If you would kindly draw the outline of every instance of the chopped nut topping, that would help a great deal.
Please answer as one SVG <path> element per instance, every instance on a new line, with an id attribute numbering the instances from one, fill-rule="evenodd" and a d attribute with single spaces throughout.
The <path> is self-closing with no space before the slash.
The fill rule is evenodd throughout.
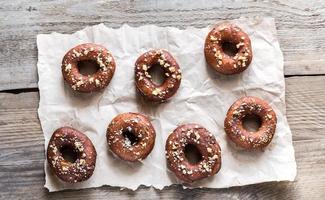
<path id="1" fill-rule="evenodd" d="M 95 79 L 95 82 L 96 86 L 100 86 L 100 81 L 97 79 Z"/>
<path id="2" fill-rule="evenodd" d="M 161 59 L 158 59 L 159 64 L 162 66 L 164 66 L 165 61 Z"/>
<path id="3" fill-rule="evenodd" d="M 241 42 L 237 44 L 236 47 L 239 48 L 245 44 Z"/>
<path id="4" fill-rule="evenodd" d="M 94 78 L 92 76 L 90 79 L 89 77 L 89 82 L 92 83 L 94 82 Z"/>
<path id="5" fill-rule="evenodd" d="M 166 68 L 170 66 L 170 64 L 166 63 L 164 65 L 165 69 Z"/>
<path id="6" fill-rule="evenodd" d="M 219 157 L 216 153 L 212 158 L 213 160 L 217 160 Z"/>
<path id="7" fill-rule="evenodd" d="M 77 82 L 76 85 L 78 87 L 80 87 L 84 82 L 81 80 Z"/>
<path id="8" fill-rule="evenodd" d="M 86 163 L 85 159 L 80 159 L 79 161 L 80 165 L 85 165 Z"/>
<path id="9" fill-rule="evenodd" d="M 81 142 L 76 141 L 75 143 L 75 147 L 80 151 L 78 152 L 82 152 L 84 149 Z"/>
<path id="10" fill-rule="evenodd" d="M 70 63 L 66 65 L 65 70 L 66 72 L 71 70 L 71 66 L 72 67 Z"/>
<path id="11" fill-rule="evenodd" d="M 212 41 L 213 42 L 218 40 L 218 38 L 213 36 L 214 35 L 210 35 L 210 41 Z"/>
<path id="12" fill-rule="evenodd" d="M 158 89 L 154 89 L 152 92 L 153 95 L 158 95 L 160 92 L 160 90 Z"/>
<path id="13" fill-rule="evenodd" d="M 245 136 L 241 135 L 241 140 L 244 141 L 245 140 Z"/>
<path id="14" fill-rule="evenodd" d="M 112 57 L 108 56 L 107 57 L 107 61 L 109 64 L 112 60 Z"/>

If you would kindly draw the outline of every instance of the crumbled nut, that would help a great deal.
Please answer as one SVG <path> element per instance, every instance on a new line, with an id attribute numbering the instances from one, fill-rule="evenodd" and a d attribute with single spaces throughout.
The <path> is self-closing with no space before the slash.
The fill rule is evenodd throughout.
<path id="1" fill-rule="evenodd" d="M 84 82 L 81 80 L 77 82 L 76 85 L 78 87 L 80 87 Z"/>
<path id="2" fill-rule="evenodd" d="M 241 135 L 241 140 L 244 141 L 245 140 L 245 136 Z"/>
<path id="3" fill-rule="evenodd" d="M 108 56 L 107 58 L 107 62 L 110 63 L 112 61 L 112 57 Z"/>
<path id="4" fill-rule="evenodd" d="M 86 163 L 85 159 L 80 159 L 79 161 L 80 165 L 85 165 Z"/>
<path id="5" fill-rule="evenodd" d="M 95 79 L 95 82 L 96 86 L 100 86 L 100 81 L 97 79 Z"/>
<path id="6" fill-rule="evenodd" d="M 70 63 L 66 65 L 65 70 L 66 72 L 71 70 L 72 67 Z"/>
<path id="7" fill-rule="evenodd" d="M 62 166 L 62 170 L 64 171 L 68 171 L 69 168 L 66 166 Z"/>
<path id="8" fill-rule="evenodd" d="M 239 48 L 245 44 L 241 42 L 237 44 L 236 47 Z"/>
<path id="9" fill-rule="evenodd" d="M 74 144 L 75 144 L 75 147 L 80 151 L 78 152 L 82 152 L 84 149 L 81 142 L 76 141 Z"/>
<path id="10" fill-rule="evenodd" d="M 165 61 L 161 59 L 158 59 L 159 64 L 162 66 L 164 65 Z"/>
<path id="11" fill-rule="evenodd" d="M 152 92 L 153 95 L 157 95 L 161 92 L 157 89 L 154 89 Z"/>
<path id="12" fill-rule="evenodd" d="M 214 35 L 210 35 L 210 41 L 217 41 L 218 39 L 219 38 L 212 36 Z"/>
<path id="13" fill-rule="evenodd" d="M 217 160 L 219 157 L 216 153 L 212 158 L 213 160 Z"/>
<path id="14" fill-rule="evenodd" d="M 200 134 L 199 136 L 198 132 L 195 132 L 196 140 L 199 140 L 200 138 Z"/>

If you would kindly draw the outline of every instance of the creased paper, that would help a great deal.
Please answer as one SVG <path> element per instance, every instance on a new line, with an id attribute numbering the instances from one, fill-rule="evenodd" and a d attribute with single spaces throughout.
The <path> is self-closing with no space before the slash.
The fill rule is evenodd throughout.
<path id="1" fill-rule="evenodd" d="M 55 129 L 64 126 L 71 126 L 83 132 L 91 139 L 97 150 L 97 163 L 93 176 L 85 182 L 74 184 L 69 184 L 59 181 L 51 171 L 45 161 L 46 187 L 51 191 L 70 189 L 97 187 L 104 185 L 116 186 L 128 188 L 135 190 L 141 185 L 152 186 L 159 189 L 179 182 L 166 167 L 165 152 L 164 146 L 169 133 L 175 129 L 178 124 L 192 122 L 201 124 L 214 134 L 222 149 L 222 166 L 220 172 L 214 176 L 195 183 L 190 187 L 223 188 L 272 181 L 294 180 L 296 173 L 296 166 L 291 132 L 286 118 L 285 95 L 285 86 L 283 68 L 283 58 L 276 35 L 274 20 L 269 18 L 240 19 L 231 21 L 242 28 L 251 38 L 253 53 L 253 61 L 247 70 L 238 75 L 226 76 L 218 74 L 209 68 L 206 63 L 203 51 L 204 41 L 210 27 L 200 29 L 190 27 L 184 30 L 171 27 L 159 27 L 152 25 L 137 27 L 132 27 L 125 25 L 118 29 L 109 28 L 102 24 L 86 28 L 73 34 L 41 34 L 37 36 L 40 101 L 38 111 L 45 139 L 46 149 L 50 138 Z M 268 101 L 277 113 L 278 121 L 275 136 L 271 144 L 262 152 L 250 152 L 239 150 L 228 141 L 223 130 L 223 123 L 228 109 L 235 100 L 246 95 L 251 95 L 259 97 Z M 112 81 L 106 89 L 100 92 L 85 94 L 76 93 L 64 84 L 61 72 L 61 61 L 66 52 L 71 48 L 79 44 L 87 42 L 101 44 L 111 51 L 116 61 L 117 66 Z M 147 51 L 156 48 L 167 49 L 177 60 L 182 70 L 183 74 L 181 85 L 177 93 L 168 102 L 160 104 L 150 104 L 140 98 L 136 91 L 134 81 L 134 64 L 138 56 Z M 105 132 L 108 124 L 116 115 L 125 112 L 139 112 L 149 116 L 157 134 L 154 149 L 146 159 L 139 163 L 127 163 L 116 158 L 108 151 Z"/>

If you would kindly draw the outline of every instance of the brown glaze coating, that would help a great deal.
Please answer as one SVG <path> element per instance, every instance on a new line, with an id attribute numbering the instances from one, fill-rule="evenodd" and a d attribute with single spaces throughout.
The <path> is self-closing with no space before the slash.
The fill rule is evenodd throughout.
<path id="1" fill-rule="evenodd" d="M 247 97 L 243 97 L 239 99 L 229 108 L 224 124 L 225 131 L 229 138 L 237 145 L 245 149 L 250 150 L 257 149 L 261 149 L 267 146 L 271 141 L 275 133 L 277 120 L 276 115 L 272 108 L 268 104 L 267 102 L 261 99 L 254 97 L 249 96 Z M 243 121 L 244 117 L 250 115 L 254 115 L 259 117 L 261 121 L 261 125 L 257 132 L 251 132 L 247 130 L 243 127 Z"/>
<path id="2" fill-rule="evenodd" d="M 104 47 L 100 45 L 90 43 L 86 43 L 77 46 L 69 50 L 65 55 L 62 62 L 62 73 L 65 81 L 70 85 L 72 89 L 81 92 L 88 92 L 97 91 L 102 89 L 106 87 L 110 82 L 114 74 L 115 70 L 115 62 L 110 52 Z M 82 75 L 79 71 L 78 66 L 78 62 L 82 61 L 93 61 L 98 64 L 99 70 L 91 75 Z"/>
<path id="3" fill-rule="evenodd" d="M 138 90 L 143 96 L 149 100 L 157 102 L 161 102 L 165 101 L 176 93 L 180 85 L 181 81 L 181 72 L 180 68 L 178 64 L 171 54 L 165 50 L 151 50 L 141 55 L 137 60 L 135 64 L 135 82 Z M 165 73 L 165 81 L 160 85 L 155 84 L 152 80 L 150 75 L 148 71 L 154 65 L 161 66 Z"/>
<path id="4" fill-rule="evenodd" d="M 238 27 L 234 25 L 227 23 L 223 23 L 215 26 L 208 34 L 206 38 L 205 43 L 204 51 L 206 60 L 209 66 L 218 72 L 226 75 L 239 73 L 243 71 L 248 67 L 252 60 L 252 55 L 251 42 L 249 36 Z M 225 42 L 227 42 L 235 45 L 237 49 L 237 53 L 233 56 L 230 56 L 224 52 L 222 47 Z"/>
<path id="5" fill-rule="evenodd" d="M 135 113 L 124 113 L 118 115 L 112 120 L 107 129 L 107 140 L 109 147 L 113 153 L 123 160 L 133 162 L 142 160 L 146 158 L 152 150 L 154 146 L 156 134 L 154 128 L 147 117 L 141 114 Z M 125 131 L 129 133 L 136 137 L 137 141 L 133 144 L 131 142 L 129 138 L 124 136 Z"/>
<path id="6" fill-rule="evenodd" d="M 186 124 L 177 127 L 169 136 L 166 142 L 166 151 L 167 165 L 170 170 L 173 171 L 178 178 L 185 182 L 192 182 L 216 174 L 220 170 L 221 166 L 221 151 L 220 147 L 215 138 L 208 130 L 201 126 L 196 124 Z M 193 164 L 189 162 L 185 156 L 185 148 L 187 144 L 191 144 L 196 146 L 203 158 L 197 163 Z"/>
<path id="7" fill-rule="evenodd" d="M 95 168 L 97 154 L 95 148 L 90 140 L 87 136 L 80 132 L 70 127 L 63 127 L 56 130 L 53 134 L 49 142 L 47 150 L 47 158 L 49 165 L 51 169 L 56 175 L 60 179 L 65 182 L 74 183 L 84 181 L 91 177 Z M 61 150 L 66 147 L 73 149 L 77 156 L 77 159 L 73 163 L 64 159 Z"/>

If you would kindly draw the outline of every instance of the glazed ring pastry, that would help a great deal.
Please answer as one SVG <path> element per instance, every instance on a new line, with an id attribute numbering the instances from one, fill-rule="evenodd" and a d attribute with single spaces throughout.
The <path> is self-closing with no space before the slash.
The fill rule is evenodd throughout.
<path id="1" fill-rule="evenodd" d="M 227 23 L 221 23 L 223 24 L 216 25 L 208 34 L 206 38 L 205 43 L 204 51 L 206 60 L 209 66 L 218 72 L 226 75 L 239 73 L 245 70 L 250 64 L 252 60 L 252 53 L 251 42 L 249 36 L 238 27 L 234 25 Z M 224 52 L 224 44 L 230 44 L 235 46 L 234 51 L 235 55 L 229 55 Z"/>
<path id="2" fill-rule="evenodd" d="M 191 182 L 202 179 L 206 177 L 211 176 L 215 174 L 220 170 L 221 166 L 221 151 L 220 147 L 215 138 L 208 130 L 201 126 L 196 124 L 186 124 L 177 127 L 169 136 L 166 142 L 166 151 L 167 165 L 170 170 L 181 180 L 185 182 Z M 195 163 L 191 163 L 187 158 L 185 154 L 185 149 L 187 145 L 194 145 L 197 149 L 201 155 L 201 157 L 199 161 Z"/>
<path id="3" fill-rule="evenodd" d="M 254 97 L 249 96 L 247 97 L 243 97 L 239 99 L 229 108 L 224 124 L 225 131 L 228 137 L 238 146 L 248 150 L 257 149 L 261 149 L 267 146 L 271 141 L 275 133 L 277 120 L 276 115 L 272 108 L 268 104 L 267 102 L 261 99 Z M 255 132 L 251 132 L 247 130 L 243 127 L 243 119 L 247 116 L 256 116 L 260 119 L 261 123 L 259 129 Z"/>
<path id="4" fill-rule="evenodd" d="M 56 130 L 53 134 L 49 142 L 47 150 L 47 160 L 50 168 L 56 175 L 60 179 L 65 182 L 74 183 L 84 181 L 91 177 L 95 168 L 97 154 L 95 148 L 90 140 L 87 136 L 80 132 L 70 127 L 63 127 Z M 64 154 L 74 154 L 74 161 L 66 159 Z"/>
<path id="5" fill-rule="evenodd" d="M 97 91 L 102 89 L 106 87 L 110 82 L 114 74 L 115 70 L 115 62 L 110 52 L 104 47 L 100 45 L 90 43 L 86 43 L 77 46 L 69 50 L 65 55 L 62 62 L 62 73 L 65 81 L 70 85 L 73 90 L 81 92 L 88 92 Z M 85 62 L 85 61 L 93 63 L 98 66 L 98 70 L 94 74 L 90 75 L 84 75 L 80 73 L 78 65 L 81 62 Z"/>
<path id="6" fill-rule="evenodd" d="M 141 114 L 135 113 L 124 113 L 118 115 L 112 120 L 107 129 L 107 139 L 108 145 L 111 151 L 116 155 L 123 160 L 133 162 L 142 160 L 146 158 L 152 150 L 154 146 L 155 142 L 155 131 L 149 119 L 145 116 Z"/>
<path id="7" fill-rule="evenodd" d="M 161 102 L 165 101 L 176 93 L 180 85 L 181 81 L 181 70 L 178 64 L 171 54 L 165 50 L 151 50 L 141 55 L 137 60 L 135 64 L 135 80 L 136 86 L 138 90 L 143 96 L 149 100 L 157 102 Z M 164 71 L 165 81 L 160 85 L 158 85 L 153 82 L 151 76 L 148 72 L 153 66 L 157 66 L 161 67 Z"/>

